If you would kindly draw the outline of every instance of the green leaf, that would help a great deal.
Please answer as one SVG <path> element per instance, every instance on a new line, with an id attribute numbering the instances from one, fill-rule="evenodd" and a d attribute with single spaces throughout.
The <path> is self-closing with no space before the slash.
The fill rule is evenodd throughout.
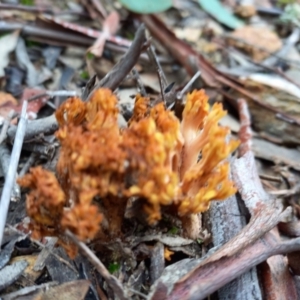
<path id="1" fill-rule="evenodd" d="M 21 0 L 20 3 L 20 4 L 28 6 L 33 6 L 34 4 L 34 0 Z"/>
<path id="2" fill-rule="evenodd" d="M 80 74 L 80 78 L 84 80 L 88 80 L 89 78 L 89 73 L 88 72 L 84 70 L 84 72 L 83 70 Z"/>
<path id="3" fill-rule="evenodd" d="M 235 29 L 244 26 L 244 22 L 236 17 L 225 7 L 217 0 L 198 0 L 199 3 L 204 11 L 205 11 L 221 23 L 232 29 Z"/>
<path id="4" fill-rule="evenodd" d="M 146 14 L 157 13 L 162 12 L 172 7 L 172 0 L 119 0 L 120 3 L 129 10 L 135 12 L 135 13 Z"/>
<path id="5" fill-rule="evenodd" d="M 108 267 L 108 271 L 112 274 L 119 270 L 120 268 L 120 264 L 119 264 L 115 262 L 111 263 L 110 263 Z"/>

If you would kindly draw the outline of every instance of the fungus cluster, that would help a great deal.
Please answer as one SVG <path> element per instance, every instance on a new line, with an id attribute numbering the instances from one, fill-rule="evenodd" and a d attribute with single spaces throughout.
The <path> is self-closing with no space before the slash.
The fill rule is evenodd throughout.
<path id="1" fill-rule="evenodd" d="M 61 237 L 62 243 L 66 245 L 63 234 L 68 229 L 81 240 L 86 241 L 98 237 L 107 239 L 119 235 L 126 209 L 137 203 L 141 213 L 145 214 L 149 224 L 154 224 L 161 219 L 163 212 L 168 210 L 183 220 L 208 209 L 211 200 L 223 200 L 234 194 L 236 190 L 229 178 L 229 162 L 225 160 L 238 146 L 238 141 L 228 139 L 229 129 L 219 126 L 218 122 L 226 113 L 220 104 L 215 104 L 210 108 L 207 97 L 203 90 L 191 92 L 187 97 L 181 122 L 171 111 L 167 110 L 162 102 L 152 106 L 148 98 L 137 95 L 133 114 L 126 128 L 119 128 L 117 101 L 116 97 L 109 89 L 98 89 L 87 103 L 78 98 L 70 98 L 57 110 L 56 115 L 59 126 L 56 135 L 61 145 L 56 175 L 39 167 L 31 169 L 30 173 L 18 180 L 20 184 L 31 189 L 27 197 L 27 212 L 31 220 L 31 228 L 35 237 L 46 235 L 55 235 Z"/>

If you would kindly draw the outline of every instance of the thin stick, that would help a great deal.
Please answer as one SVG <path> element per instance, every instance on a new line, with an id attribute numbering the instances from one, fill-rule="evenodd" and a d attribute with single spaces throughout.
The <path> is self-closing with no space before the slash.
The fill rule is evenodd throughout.
<path id="1" fill-rule="evenodd" d="M 157 73 L 158 71 L 159 76 L 162 80 L 163 89 L 168 85 L 166 77 L 163 71 L 160 63 L 156 54 L 154 46 L 150 46 L 147 52 L 148 52 L 149 57 L 155 64 L 157 68 Z"/>
<path id="2" fill-rule="evenodd" d="M 6 143 L 0 145 L 0 161 L 4 175 L 4 177 L 6 180 L 8 176 L 8 172 L 10 164 L 11 158 L 12 158 L 11 153 Z M 20 187 L 16 182 L 16 180 L 14 180 L 13 186 L 10 199 L 12 201 L 17 201 L 21 199 L 21 191 Z M 18 175 L 16 172 L 15 178 L 19 176 Z"/>
<path id="3" fill-rule="evenodd" d="M 144 86 L 139 75 L 139 73 L 136 68 L 133 68 L 132 71 L 133 76 L 136 82 L 138 87 L 140 90 L 141 95 L 145 97 L 146 95 L 147 97 L 147 94 Z"/>
<path id="4" fill-rule="evenodd" d="M 276 182 L 278 183 L 282 183 L 283 179 L 282 181 L 282 178 L 275 176 L 264 174 L 259 174 L 259 177 L 264 180 Z"/>
<path id="5" fill-rule="evenodd" d="M 28 103 L 26 100 L 23 103 L 21 115 L 16 134 L 16 137 L 14 141 L 10 163 L 7 175 L 1 197 L 0 208 L 0 244 L 1 246 L 8 211 L 10 200 L 12 190 L 15 180 L 16 173 L 19 161 L 21 151 L 26 129 L 27 121 L 27 116 L 26 114 Z"/>
<path id="6" fill-rule="evenodd" d="M 30 102 L 37 99 L 48 96 L 48 97 L 52 97 L 51 98 L 59 96 L 60 97 L 76 97 L 77 95 L 76 91 L 72 91 L 61 90 L 57 91 L 47 91 L 40 94 L 38 94 L 27 99 L 28 102 Z"/>
<path id="7" fill-rule="evenodd" d="M 32 165 L 33 165 L 35 161 L 38 156 L 36 153 L 32 152 L 29 158 L 28 158 L 26 162 L 19 173 L 19 177 L 23 177 L 28 171 Z"/>
<path id="8" fill-rule="evenodd" d="M 103 277 L 107 282 L 107 283 L 112 289 L 120 300 L 124 300 L 128 299 L 125 292 L 124 288 L 117 278 L 110 274 L 103 264 L 97 257 L 84 243 L 79 241 L 76 236 L 71 233 L 70 231 L 66 231 L 66 236 L 68 236 L 78 247 L 90 262 L 94 265 L 97 270 Z"/>
<path id="9" fill-rule="evenodd" d="M 270 194 L 277 196 L 281 196 L 288 197 L 293 195 L 298 194 L 300 193 L 300 184 L 295 185 L 292 189 L 288 189 L 273 191 L 269 191 L 269 195 Z"/>
<path id="10" fill-rule="evenodd" d="M 251 126 L 251 122 L 250 111 L 249 113 L 247 102 L 243 99 L 239 99 L 238 101 L 238 105 L 239 115 L 241 126 L 239 133 L 239 139 L 241 140 L 241 144 L 239 148 L 239 156 L 243 156 L 246 152 L 251 151 L 252 145 L 252 139 L 251 141 L 252 135 Z"/>
<path id="11" fill-rule="evenodd" d="M 46 135 L 48 134 L 52 134 L 54 132 L 58 129 L 58 124 L 54 114 L 47 117 L 35 120 L 30 122 L 27 127 L 25 135 L 25 140 L 31 139 L 33 138 L 37 135 L 43 133 Z M 11 126 L 8 130 L 7 135 L 10 140 L 13 140 L 16 134 L 17 128 L 16 126 Z"/>
<path id="12" fill-rule="evenodd" d="M 167 81 L 166 77 L 164 73 L 156 55 L 155 50 L 153 46 L 150 46 L 147 51 L 148 54 L 151 62 L 152 59 L 152 62 L 156 65 L 156 69 L 159 81 L 161 92 L 163 102 L 166 103 L 165 96 L 165 91 L 164 91 L 168 84 Z"/>
<path id="13" fill-rule="evenodd" d="M 177 93 L 176 98 L 177 100 L 181 100 L 183 97 L 183 96 L 196 80 L 200 77 L 201 73 L 201 71 L 197 71 L 194 75 L 188 82 L 181 91 Z"/>
<path id="14" fill-rule="evenodd" d="M 147 295 L 144 294 L 131 288 L 128 289 L 128 290 L 137 295 L 145 299 L 147 299 Z"/>

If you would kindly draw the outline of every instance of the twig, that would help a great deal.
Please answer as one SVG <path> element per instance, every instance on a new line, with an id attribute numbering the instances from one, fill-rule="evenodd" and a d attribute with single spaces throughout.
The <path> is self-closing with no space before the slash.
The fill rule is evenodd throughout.
<path id="1" fill-rule="evenodd" d="M 282 183 L 283 179 L 282 181 L 282 178 L 275 176 L 264 174 L 259 174 L 259 177 L 264 180 L 276 182 L 278 183 Z"/>
<path id="2" fill-rule="evenodd" d="M 86 101 L 89 95 L 93 89 L 95 84 L 97 80 L 97 76 L 96 74 L 90 78 L 87 83 L 85 87 L 83 88 L 81 98 L 84 101 Z"/>
<path id="3" fill-rule="evenodd" d="M 31 13 L 41 14 L 42 13 L 54 15 L 62 15 L 67 14 L 74 15 L 87 16 L 85 12 L 78 11 L 76 10 L 72 10 L 56 11 L 46 7 L 32 6 L 16 4 L 12 4 L 0 3 L 0 10 L 14 10 L 23 11 Z"/>
<path id="4" fill-rule="evenodd" d="M 7 179 L 10 162 L 12 157 L 10 151 L 7 146 L 6 144 L 1 144 L 0 147 L 0 161 L 4 175 L 5 179 Z M 19 185 L 17 184 L 15 179 L 14 180 L 10 200 L 13 201 L 17 201 L 21 199 L 21 190 Z M 18 176 L 17 172 L 15 178 L 17 178 Z"/>
<path id="5" fill-rule="evenodd" d="M 148 51 L 147 51 L 150 58 L 155 64 L 157 69 L 157 71 L 162 80 L 163 88 L 163 89 L 168 85 L 166 77 L 163 71 L 160 63 L 156 54 L 155 49 L 153 45 L 151 45 L 148 49 Z"/>
<path id="6" fill-rule="evenodd" d="M 35 13 L 45 13 L 52 14 L 55 12 L 49 8 L 34 6 L 23 5 L 9 4 L 0 3 L 0 9 L 3 10 L 15 10 L 28 12 Z"/>
<path id="7" fill-rule="evenodd" d="M 37 135 L 42 133 L 45 134 L 51 134 L 57 130 L 58 128 L 58 124 L 56 120 L 54 113 L 53 115 L 43 118 L 32 121 L 28 123 L 26 130 L 25 136 L 25 140 L 31 139 L 35 137 Z M 14 140 L 17 131 L 17 127 L 15 126 L 11 126 L 8 130 L 7 135 L 10 140 Z"/>
<path id="8" fill-rule="evenodd" d="M 288 197 L 293 195 L 298 194 L 300 193 L 300 184 L 296 184 L 292 189 L 287 189 L 275 191 L 269 191 L 269 195 L 270 194 L 277 196 L 281 196 Z"/>
<path id="9" fill-rule="evenodd" d="M 78 92 L 74 91 L 58 90 L 60 91 L 47 91 L 40 94 L 38 94 L 27 99 L 28 102 L 30 102 L 40 98 L 45 97 L 47 96 L 51 98 L 56 97 L 76 97 Z"/>
<path id="10" fill-rule="evenodd" d="M 147 94 L 144 86 L 139 75 L 139 73 L 136 68 L 133 68 L 132 71 L 133 76 L 136 82 L 142 96 L 147 96 Z"/>
<path id="11" fill-rule="evenodd" d="M 57 144 L 55 143 L 49 144 L 45 144 L 30 142 L 23 144 L 23 149 L 27 151 L 29 151 L 48 158 L 53 158 Z"/>
<path id="12" fill-rule="evenodd" d="M 94 266 L 107 282 L 107 283 L 112 289 L 120 300 L 126 300 L 127 298 L 124 288 L 117 278 L 110 274 L 103 264 L 97 257 L 84 243 L 79 241 L 70 231 L 67 231 L 66 234 L 78 247 L 86 257 Z"/>
<path id="13" fill-rule="evenodd" d="M 197 71 L 195 74 L 188 82 L 181 91 L 177 93 L 176 98 L 177 100 L 181 100 L 183 97 L 183 96 L 196 80 L 200 77 L 201 73 L 201 71 Z"/>
<path id="14" fill-rule="evenodd" d="M 32 165 L 33 165 L 35 161 L 38 156 L 36 153 L 32 152 L 30 156 L 26 162 L 23 166 L 20 172 L 19 173 L 19 177 L 23 177 L 28 171 Z"/>
<path id="15" fill-rule="evenodd" d="M 252 146 L 252 142 L 251 140 L 252 136 L 251 127 L 250 114 L 248 109 L 247 102 L 243 99 L 238 99 L 238 104 L 240 120 L 241 125 L 239 133 L 239 139 L 241 140 L 241 144 L 239 148 L 239 156 L 243 156 L 246 152 L 251 151 Z"/>
<path id="16" fill-rule="evenodd" d="M 142 24 L 138 29 L 136 33 L 135 38 L 132 43 L 128 50 L 124 56 L 111 70 L 94 88 L 90 95 L 91 95 L 93 91 L 101 87 L 106 87 L 112 90 L 115 90 L 134 66 L 139 58 L 139 57 L 145 46 L 146 39 L 145 34 L 145 26 Z"/>
<path id="17" fill-rule="evenodd" d="M 147 299 L 147 295 L 144 294 L 131 288 L 128 288 L 128 290 L 137 295 L 145 299 Z"/>
<path id="18" fill-rule="evenodd" d="M 1 245 L 3 237 L 4 230 L 9 206 L 10 198 L 14 182 L 15 182 L 15 178 L 20 156 L 21 151 L 26 129 L 27 121 L 27 117 L 26 113 L 28 102 L 25 100 L 23 103 L 23 105 L 20 119 L 16 133 L 16 137 L 14 143 L 9 167 L 7 175 L 1 197 L 0 208 L 0 245 Z"/>
<path id="19" fill-rule="evenodd" d="M 226 283 L 231 281 L 245 272 L 274 255 L 290 253 L 300 249 L 300 238 L 293 239 L 286 241 L 277 241 L 271 233 L 267 233 L 264 237 L 249 245 L 240 251 L 239 255 L 230 257 L 226 256 L 213 266 L 209 263 L 204 266 L 205 262 L 202 263 L 203 267 L 194 271 L 193 277 L 186 276 L 176 283 L 172 291 L 167 295 L 162 294 L 163 299 L 171 300 L 180 299 L 184 300 L 191 299 L 204 299 Z M 155 296 L 149 299 L 157 299 Z"/>
<path id="20" fill-rule="evenodd" d="M 164 102 L 165 104 L 166 102 L 165 97 L 165 93 L 164 91 L 168 84 L 167 81 L 166 77 L 159 62 L 153 46 L 152 45 L 148 48 L 147 52 L 151 61 L 156 65 L 156 68 L 160 86 L 162 98 Z"/>

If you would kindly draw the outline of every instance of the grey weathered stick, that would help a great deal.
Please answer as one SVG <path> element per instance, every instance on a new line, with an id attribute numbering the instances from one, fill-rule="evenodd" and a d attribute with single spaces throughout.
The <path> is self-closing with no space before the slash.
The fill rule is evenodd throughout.
<path id="1" fill-rule="evenodd" d="M 139 89 L 142 96 L 145 97 L 147 96 L 147 93 L 143 84 L 140 77 L 139 73 L 136 68 L 133 68 L 132 70 L 132 74 L 134 78 Z"/>
<path id="2" fill-rule="evenodd" d="M 27 117 L 26 113 L 28 102 L 24 100 L 22 110 L 19 122 L 13 147 L 12 152 L 10 163 L 7 175 L 3 189 L 1 197 L 0 208 L 0 246 L 2 241 L 8 211 L 12 189 L 14 184 L 15 178 L 20 156 L 21 151 L 26 129 L 27 121 Z"/>
<path id="3" fill-rule="evenodd" d="M 246 224 L 246 217 L 240 212 L 237 197 L 234 195 L 227 200 L 220 202 L 213 202 L 208 213 L 210 221 L 211 219 L 211 229 L 214 247 L 223 245 L 239 233 Z M 249 272 L 246 272 L 239 277 L 229 283 L 218 290 L 219 299 L 229 299 L 233 297 L 245 300 L 262 299 L 262 294 L 261 292 L 256 268 L 252 268 Z M 246 106 L 245 108 L 245 103 L 240 100 L 239 105 L 241 117 L 241 127 L 239 135 L 240 138 L 243 142 L 241 146 L 242 151 L 251 151 L 251 131 L 250 116 Z M 247 145 L 245 149 L 244 143 Z"/>
<path id="4" fill-rule="evenodd" d="M 152 62 L 156 65 L 156 69 L 159 81 L 161 92 L 162 99 L 164 103 L 166 103 L 165 94 L 165 88 L 167 87 L 168 83 L 166 77 L 158 60 L 156 55 L 154 46 L 151 45 L 148 49 L 147 51 L 150 61 L 152 60 Z"/>
<path id="5" fill-rule="evenodd" d="M 11 153 L 8 147 L 5 143 L 1 144 L 0 145 L 0 161 L 4 176 L 5 180 L 7 177 L 11 159 Z M 20 200 L 21 196 L 21 191 L 20 187 L 16 182 L 16 180 L 14 180 L 10 201 L 15 201 Z M 17 172 L 15 178 L 18 176 Z"/>
<path id="6" fill-rule="evenodd" d="M 54 114 L 47 117 L 35 120 L 30 122 L 27 127 L 25 135 L 25 140 L 31 139 L 37 135 L 42 133 L 48 135 L 46 134 L 51 134 L 57 130 L 58 128 L 58 124 L 56 120 L 55 115 Z M 34 96 L 26 100 L 29 102 L 46 96 L 50 97 L 61 96 L 74 97 L 78 95 L 75 91 L 67 91 L 61 90 L 63 91 L 47 91 L 40 94 Z M 12 126 L 7 130 L 7 135 L 10 140 L 13 140 L 15 136 L 17 130 L 17 126 Z"/>
<path id="7" fill-rule="evenodd" d="M 194 75 L 188 82 L 181 91 L 177 93 L 176 98 L 178 100 L 182 100 L 183 96 L 188 90 L 196 80 L 200 77 L 201 73 L 201 71 L 197 71 Z"/>
<path id="8" fill-rule="evenodd" d="M 70 231 L 67 231 L 66 234 L 75 244 L 82 252 L 86 257 L 94 266 L 97 270 L 103 277 L 106 281 L 109 286 L 111 287 L 118 299 L 123 300 L 124 300 L 128 299 L 125 292 L 124 288 L 118 279 L 112 275 L 108 271 L 103 264 L 97 257 L 84 243 L 79 241 Z"/>
<path id="9" fill-rule="evenodd" d="M 28 124 L 25 135 L 25 140 L 31 139 L 35 137 L 37 135 L 43 133 L 47 135 L 47 134 L 51 134 L 57 130 L 58 128 L 58 124 L 56 120 L 55 115 L 50 116 L 32 121 Z M 10 140 L 13 140 L 15 136 L 17 131 L 17 127 L 15 126 L 11 126 L 8 130 L 7 135 Z"/>
<path id="10" fill-rule="evenodd" d="M 156 54 L 154 46 L 150 46 L 147 51 L 147 52 L 149 56 L 150 60 L 152 60 L 156 67 L 158 73 L 159 79 L 161 82 L 164 91 L 165 88 L 168 84 L 167 80 L 160 63 Z"/>
<path id="11" fill-rule="evenodd" d="M 28 171 L 32 165 L 33 165 L 36 160 L 38 156 L 36 153 L 32 152 L 30 156 L 23 166 L 20 172 L 19 173 L 19 177 L 23 177 Z"/>
<path id="12" fill-rule="evenodd" d="M 212 202 L 208 214 L 211 221 L 211 232 L 214 246 L 219 246 L 223 245 L 241 231 L 246 224 L 246 219 L 239 210 L 237 199 L 235 195 L 234 195 L 224 201 L 216 202 Z M 229 299 L 233 298 L 246 300 L 261 299 L 261 293 L 256 267 L 251 269 L 218 290 L 219 299 Z"/>

